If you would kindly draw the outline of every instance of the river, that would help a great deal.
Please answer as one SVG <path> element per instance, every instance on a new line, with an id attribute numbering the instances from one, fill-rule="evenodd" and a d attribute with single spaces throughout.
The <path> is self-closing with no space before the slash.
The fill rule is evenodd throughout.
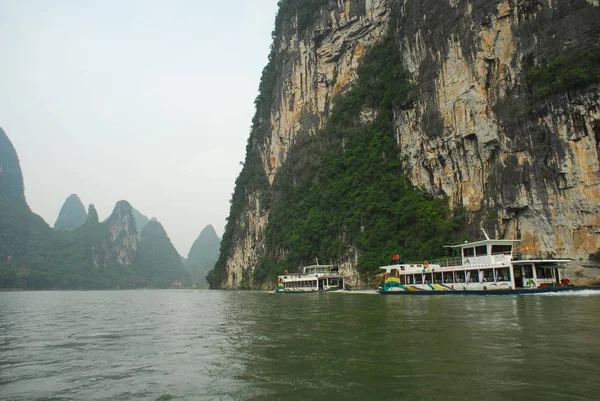
<path id="1" fill-rule="evenodd" d="M 257 292 L 170 290 L 142 290 L 136 291 L 0 292 L 0 400 L 261 400 L 600 400 L 600 292 L 585 291 L 575 294 L 505 296 L 381 296 L 370 293 L 280 294 Z"/>

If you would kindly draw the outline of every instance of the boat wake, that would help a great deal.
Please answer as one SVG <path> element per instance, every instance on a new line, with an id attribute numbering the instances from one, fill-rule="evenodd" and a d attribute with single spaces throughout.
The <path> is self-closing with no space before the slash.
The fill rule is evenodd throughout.
<path id="1" fill-rule="evenodd" d="M 332 292 L 332 293 L 351 294 L 364 294 L 377 295 L 379 294 L 377 290 L 371 289 L 368 289 L 364 290 L 344 290 Z"/>
<path id="2" fill-rule="evenodd" d="M 552 292 L 537 294 L 529 294 L 527 295 L 548 296 L 554 297 L 577 296 L 600 296 L 600 290 L 596 289 L 587 289 L 585 290 L 562 291 L 560 292 Z"/>

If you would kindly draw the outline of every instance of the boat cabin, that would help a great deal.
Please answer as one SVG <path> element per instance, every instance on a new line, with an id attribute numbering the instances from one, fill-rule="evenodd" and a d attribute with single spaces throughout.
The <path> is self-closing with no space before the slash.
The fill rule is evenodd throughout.
<path id="1" fill-rule="evenodd" d="M 460 251 L 459 257 L 428 261 L 418 263 L 393 265 L 380 267 L 385 270 L 383 290 L 422 291 L 445 291 L 456 290 L 467 291 L 512 290 L 522 288 L 544 288 L 550 286 L 561 286 L 560 267 L 570 260 L 562 259 L 515 259 L 514 252 L 514 244 L 519 240 L 502 240 L 490 239 L 487 235 L 485 240 L 449 246 Z"/>
<path id="2" fill-rule="evenodd" d="M 321 265 L 320 264 L 307 266 L 302 268 L 302 273 L 286 273 L 278 276 L 278 283 L 277 292 L 307 292 L 326 291 L 345 290 L 345 277 L 339 274 L 339 268 L 334 265 Z"/>
<path id="3" fill-rule="evenodd" d="M 456 248 L 460 249 L 461 255 L 461 264 L 465 266 L 472 265 L 484 265 L 508 263 L 512 260 L 513 254 L 513 246 L 515 242 L 519 242 L 519 240 L 493 240 L 487 239 L 482 241 L 472 242 L 467 242 L 463 244 L 449 246 L 449 248 Z"/>

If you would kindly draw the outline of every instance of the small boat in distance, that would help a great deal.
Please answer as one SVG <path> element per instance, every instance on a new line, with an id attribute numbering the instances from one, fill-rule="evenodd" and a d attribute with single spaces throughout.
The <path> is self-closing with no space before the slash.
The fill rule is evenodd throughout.
<path id="1" fill-rule="evenodd" d="M 460 257 L 419 263 L 399 264 L 380 267 L 385 270 L 383 287 L 378 291 L 384 295 L 438 295 L 465 294 L 494 295 L 553 292 L 571 290 L 576 288 L 568 285 L 568 280 L 561 279 L 561 270 L 570 259 L 545 259 L 524 256 L 518 257 L 513 253 L 514 243 L 520 240 L 504 240 L 490 239 L 484 230 L 485 240 L 455 245 L 449 247 L 460 249 Z"/>
<path id="2" fill-rule="evenodd" d="M 317 264 L 303 267 L 301 273 L 288 273 L 287 271 L 282 275 L 278 275 L 278 284 L 275 292 L 280 293 L 296 293 L 319 292 L 325 292 L 336 291 L 345 289 L 345 277 L 339 274 L 339 270 L 337 266 L 333 265 L 321 265 Z"/>

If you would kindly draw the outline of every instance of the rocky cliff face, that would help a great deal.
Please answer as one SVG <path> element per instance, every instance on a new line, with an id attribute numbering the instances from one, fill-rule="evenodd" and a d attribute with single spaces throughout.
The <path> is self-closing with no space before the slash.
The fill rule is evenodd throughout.
<path id="1" fill-rule="evenodd" d="M 53 227 L 58 230 L 69 231 L 75 230 L 86 222 L 87 214 L 82 202 L 76 194 L 72 194 L 67 198 L 60 211 L 57 219 Z"/>
<path id="2" fill-rule="evenodd" d="M 270 192 L 279 170 L 292 155 L 288 150 L 303 137 L 322 135 L 322 129 L 335 105 L 335 99 L 353 84 L 357 67 L 367 47 L 381 39 L 389 27 L 417 89 L 412 105 L 395 110 L 394 127 L 403 165 L 411 184 L 434 195 L 446 197 L 452 208 L 464 208 L 474 229 L 484 226 L 499 238 L 522 239 L 521 252 L 585 258 L 600 246 L 600 123 L 599 88 L 593 84 L 536 97 L 529 78 L 532 67 L 557 59 L 564 53 L 576 54 L 599 43 L 600 6 L 597 1 L 575 0 L 567 3 L 548 0 L 401 0 L 322 1 L 308 26 L 301 26 L 299 12 L 278 23 L 271 60 L 277 67 L 276 78 L 269 78 L 273 67 L 266 67 L 261 86 L 270 102 L 258 97 L 254 127 L 265 134 L 250 136 L 246 166 L 258 159 L 260 167 L 252 173 L 266 176 L 267 185 L 245 187 L 233 201 L 242 203 L 241 213 L 232 213 L 230 236 L 226 233 L 220 261 L 223 272 L 219 285 L 228 288 L 246 287 L 258 262 L 265 251 L 265 236 L 272 204 L 263 204 L 264 194 Z M 349 255 L 341 267 L 344 274 L 354 275 L 353 262 L 357 257 Z M 360 119 L 373 118 L 366 109 Z"/>
<path id="3" fill-rule="evenodd" d="M 92 265 L 97 268 L 101 267 L 105 268 L 111 265 L 127 266 L 134 263 L 138 250 L 138 236 L 131 205 L 126 201 L 122 200 L 117 203 L 110 217 L 103 223 L 104 227 L 104 234 L 99 243 L 94 243 L 91 247 Z"/>
<path id="4" fill-rule="evenodd" d="M 478 225 L 482 210 L 487 212 L 498 237 L 522 239 L 521 252 L 562 255 L 572 258 L 585 258 L 600 246 L 600 189 L 598 127 L 600 116 L 598 87 L 592 86 L 577 92 L 558 94 L 532 105 L 527 103 L 527 71 L 531 64 L 555 59 L 566 49 L 584 48 L 598 41 L 598 2 L 579 1 L 571 2 L 502 0 L 497 1 L 404 2 L 401 12 L 402 25 L 397 35 L 405 60 L 419 84 L 420 94 L 413 108 L 399 112 L 397 118 L 397 138 L 412 183 L 433 193 L 448 195 L 453 206 L 462 206 L 474 213 L 472 223 Z M 534 108 L 527 115 L 522 110 L 528 107 Z"/>
<path id="5" fill-rule="evenodd" d="M 275 86 L 272 92 L 272 106 L 268 113 L 268 119 L 259 122 L 266 132 L 263 141 L 252 143 L 260 157 L 260 161 L 269 184 L 273 183 L 278 170 L 286 160 L 290 146 L 294 143 L 299 135 L 317 135 L 327 119 L 335 96 L 345 91 L 355 79 L 355 71 L 366 48 L 380 39 L 385 34 L 389 20 L 390 8 L 386 1 L 371 0 L 330 2 L 316 14 L 314 24 L 305 29 L 299 26 L 296 18 L 281 22 L 281 36 L 276 39 L 279 46 L 274 49 L 278 55 L 276 59 L 281 73 L 277 76 Z M 264 231 L 268 224 L 269 209 L 261 203 L 260 191 L 247 191 L 245 209 L 236 225 L 240 228 L 230 255 L 227 255 L 227 271 L 223 286 L 227 288 L 236 288 L 248 285 L 248 279 L 259 259 L 265 252 Z M 354 274 L 350 264 L 341 268 L 344 274 Z"/>

